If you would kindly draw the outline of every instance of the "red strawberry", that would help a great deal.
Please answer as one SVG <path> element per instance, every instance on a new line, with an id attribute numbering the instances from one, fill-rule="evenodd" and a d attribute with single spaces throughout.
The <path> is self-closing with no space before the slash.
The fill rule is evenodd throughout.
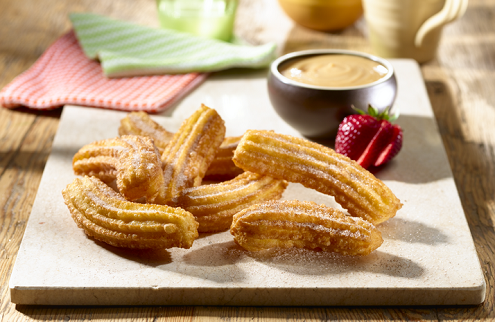
<path id="1" fill-rule="evenodd" d="M 359 114 L 347 116 L 340 124 L 335 143 L 335 150 L 340 153 L 356 161 L 365 168 L 372 166 L 376 167 L 384 164 L 389 161 L 398 153 L 402 146 L 403 135 L 400 126 L 391 124 L 394 118 L 390 117 L 388 113 L 388 108 L 383 112 L 379 114 L 377 110 L 370 105 L 367 114 L 360 110 L 355 109 Z"/>

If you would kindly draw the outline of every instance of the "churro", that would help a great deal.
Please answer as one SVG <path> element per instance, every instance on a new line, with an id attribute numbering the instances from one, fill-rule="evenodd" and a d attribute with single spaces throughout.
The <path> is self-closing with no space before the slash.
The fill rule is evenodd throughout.
<path id="1" fill-rule="evenodd" d="M 141 111 L 139 112 L 132 112 L 122 119 L 119 131 L 119 135 L 136 135 L 151 137 L 161 154 L 173 137 L 174 133 L 168 131 L 158 123 L 151 119 L 146 112 Z M 226 137 L 220 146 L 214 159 L 208 168 L 204 179 L 211 180 L 215 180 L 219 181 L 232 179 L 243 172 L 243 170 L 235 166 L 232 160 L 233 155 L 241 136 L 236 137 Z"/>
<path id="2" fill-rule="evenodd" d="M 243 170 L 235 165 L 232 159 L 234 155 L 235 150 L 242 136 L 237 137 L 226 137 L 223 141 L 219 148 L 215 157 L 210 165 L 207 170 L 205 175 L 205 179 L 210 180 L 215 180 L 220 181 L 232 179 L 239 175 L 239 174 L 243 173 Z"/>
<path id="3" fill-rule="evenodd" d="M 235 164 L 246 171 L 254 172 L 280 179 L 300 183 L 307 187 L 335 197 L 335 200 L 353 216 L 361 217 L 374 224 L 380 223 L 394 216 L 402 205 L 399 200 L 382 181 L 350 159 L 325 146 L 303 139 L 268 131 L 248 130 L 244 135 L 237 148 L 233 159 Z"/>
<path id="4" fill-rule="evenodd" d="M 190 248 L 198 235 L 197 229 L 198 225 L 192 214 L 180 208 L 175 208 L 167 206 L 144 204 L 129 202 L 97 178 L 93 177 L 77 178 L 62 191 L 64 200 L 74 220 L 80 228 L 84 230 L 86 234 L 96 239 L 117 247 L 137 248 L 141 249 L 150 248 L 169 248 L 173 247 Z"/>
<path id="5" fill-rule="evenodd" d="M 289 201 L 271 201 L 261 204 L 254 205 L 234 215 L 233 222 L 230 231 L 236 243 L 247 250 L 252 251 L 258 251 L 271 248 L 287 248 L 294 247 L 340 253 L 344 255 L 368 255 L 382 244 L 383 240 L 381 234 L 374 225 L 360 218 L 349 216 L 339 210 L 320 205 L 313 202 L 293 200 Z"/>
<path id="6" fill-rule="evenodd" d="M 80 149 L 75 155 L 73 159 L 73 167 L 75 174 L 82 175 L 95 176 L 106 182 L 111 181 L 116 178 L 117 187 L 125 198 L 132 201 L 143 198 L 148 202 L 154 203 L 159 196 L 163 185 L 163 180 L 162 165 L 160 155 L 150 138 L 131 135 L 98 141 L 87 145 Z"/>
<path id="7" fill-rule="evenodd" d="M 118 130 L 119 135 L 136 135 L 149 137 L 153 139 L 155 143 L 161 154 L 165 148 L 171 140 L 174 134 L 174 133 L 168 131 L 156 122 L 150 118 L 148 114 L 142 110 L 138 112 L 130 112 L 121 120 L 121 124 Z"/>
<path id="8" fill-rule="evenodd" d="M 246 208 L 256 203 L 264 202 L 270 200 L 279 199 L 287 186 L 287 182 L 283 180 L 278 180 L 265 176 L 249 172 L 245 172 L 231 180 L 217 184 L 205 185 L 197 187 L 193 187 L 185 190 L 178 200 L 177 205 L 190 212 L 195 216 L 199 224 L 198 232 L 214 232 L 227 230 L 231 225 L 233 215 L 241 210 Z"/>
<path id="9" fill-rule="evenodd" d="M 164 179 L 164 190 L 162 196 L 162 201 L 173 204 L 184 189 L 200 185 L 205 174 L 224 138 L 225 132 L 224 122 L 215 110 L 203 105 L 195 113 L 183 122 L 179 130 L 174 136 L 163 152 L 162 156 Z"/>

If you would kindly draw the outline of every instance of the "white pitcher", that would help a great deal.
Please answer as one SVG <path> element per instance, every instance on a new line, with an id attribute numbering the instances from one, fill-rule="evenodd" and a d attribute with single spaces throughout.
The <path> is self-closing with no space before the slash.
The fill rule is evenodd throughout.
<path id="1" fill-rule="evenodd" d="M 412 58 L 420 62 L 425 62 L 434 58 L 440 39 L 443 26 L 457 19 L 463 15 L 468 5 L 468 0 L 363 0 L 365 18 L 368 28 L 370 42 L 376 55 L 388 58 Z"/>

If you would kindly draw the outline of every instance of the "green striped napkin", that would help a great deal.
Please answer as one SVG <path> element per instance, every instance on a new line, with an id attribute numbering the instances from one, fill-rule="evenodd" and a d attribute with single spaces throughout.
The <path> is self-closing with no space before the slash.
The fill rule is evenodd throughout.
<path id="1" fill-rule="evenodd" d="M 203 38 L 188 34 L 165 29 L 155 29 L 88 13 L 72 13 L 70 18 L 79 41 L 85 54 L 92 59 L 99 58 L 105 75 L 109 77 L 116 77 L 159 74 L 171 74 L 195 72 L 208 72 L 221 70 L 234 67 L 256 68 L 265 67 L 273 60 L 275 53 L 275 43 L 270 43 L 259 46 L 252 46 L 236 45 L 213 39 Z"/>

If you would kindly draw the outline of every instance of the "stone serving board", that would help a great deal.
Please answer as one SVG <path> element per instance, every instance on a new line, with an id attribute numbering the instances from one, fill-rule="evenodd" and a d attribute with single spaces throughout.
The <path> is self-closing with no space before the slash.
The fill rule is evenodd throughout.
<path id="1" fill-rule="evenodd" d="M 397 216 L 379 226 L 385 242 L 378 250 L 366 257 L 347 257 L 336 254 L 299 250 L 273 250 L 257 253 L 247 252 L 235 244 L 229 232 L 199 236 L 190 250 L 178 249 L 147 251 L 119 249 L 88 238 L 73 222 L 62 198 L 61 190 L 75 178 L 71 166 L 72 157 L 79 148 L 93 141 L 116 136 L 120 120 L 126 113 L 85 107 L 65 106 L 50 157 L 47 162 L 10 281 L 11 302 L 19 304 L 58 305 L 241 305 L 278 306 L 379 305 L 457 305 L 482 303 L 485 296 L 485 281 L 419 69 L 415 62 L 408 60 L 391 60 L 396 69 L 399 91 L 395 107 L 402 111 L 398 122 L 404 130 L 404 146 L 397 158 L 375 175 L 391 188 L 404 204 Z M 202 103 L 216 109 L 226 122 L 227 135 L 241 135 L 246 129 L 272 129 L 278 132 L 298 136 L 297 132 L 281 120 L 272 109 L 266 92 L 266 71 L 235 70 L 215 74 L 171 110 L 154 118 L 172 132 Z M 308 200 L 337 207 L 333 198 L 291 183 L 282 198 Z"/>

